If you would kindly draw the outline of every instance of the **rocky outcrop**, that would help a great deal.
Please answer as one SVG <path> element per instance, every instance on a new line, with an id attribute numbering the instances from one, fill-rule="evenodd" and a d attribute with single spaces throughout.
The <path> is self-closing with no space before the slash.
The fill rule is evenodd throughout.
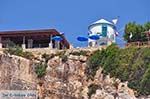
<path id="1" fill-rule="evenodd" d="M 35 80 L 36 82 L 35 78 L 36 78 L 35 74 L 33 70 L 31 61 L 24 58 L 12 55 L 12 56 L 7 55 L 3 54 L 1 54 L 0 57 L 0 90 L 14 90 L 18 89 L 16 90 L 27 89 L 35 89 L 36 87 Z"/>
<path id="2" fill-rule="evenodd" d="M 68 56 L 66 61 L 64 62 L 60 56 L 56 56 L 48 61 L 46 71 L 46 75 L 42 78 L 40 79 L 36 78 L 36 76 L 34 70 L 35 66 L 34 65 L 35 60 L 27 60 L 27 59 L 16 56 L 10 56 L 3 54 L 1 55 L 0 56 L 0 90 L 5 90 L 7 89 L 12 90 L 27 89 L 31 89 L 38 90 L 39 97 L 42 99 L 90 99 L 88 98 L 95 99 L 117 99 L 115 98 L 124 99 L 135 99 L 134 92 L 132 89 L 128 88 L 127 83 L 127 82 L 122 83 L 119 79 L 112 78 L 111 79 L 109 75 L 103 75 L 102 71 L 102 67 L 97 71 L 93 81 L 87 79 L 87 75 L 85 73 L 87 64 L 86 63 L 88 56 L 79 55 L 81 56 L 79 56 L 67 54 Z"/>
<path id="3" fill-rule="evenodd" d="M 114 99 L 118 97 L 120 99 L 135 99 L 134 92 L 129 88 L 128 87 L 126 81 L 125 83 L 121 83 L 120 80 L 114 78 L 110 78 L 110 76 L 109 75 L 105 76 L 102 73 L 102 69 L 100 68 L 97 72 L 93 81 L 89 80 L 87 80 L 87 77 L 85 73 L 86 69 L 86 62 L 84 62 L 88 59 L 83 56 L 76 56 L 70 55 L 65 63 L 63 63 L 59 57 L 54 57 L 53 59 L 49 60 L 48 64 L 47 73 L 44 79 L 45 79 L 43 86 L 45 86 L 45 91 L 46 89 L 45 95 L 42 96 L 47 96 L 48 99 L 89 99 L 91 96 L 91 99 Z M 95 85 L 99 87 L 95 90 L 96 92 L 90 95 L 89 88 L 90 85 Z"/>

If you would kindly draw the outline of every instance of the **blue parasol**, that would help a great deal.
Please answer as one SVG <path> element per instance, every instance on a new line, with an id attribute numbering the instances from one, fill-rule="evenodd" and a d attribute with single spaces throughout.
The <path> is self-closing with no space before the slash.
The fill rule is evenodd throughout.
<path id="1" fill-rule="evenodd" d="M 80 41 L 88 41 L 88 38 L 84 37 L 77 37 L 77 40 Z"/>
<path id="2" fill-rule="evenodd" d="M 60 41 L 64 39 L 60 36 L 55 36 L 51 38 L 53 39 L 51 40 Z"/>
<path id="3" fill-rule="evenodd" d="M 97 40 L 100 39 L 99 35 L 92 35 L 88 37 L 93 40 Z"/>

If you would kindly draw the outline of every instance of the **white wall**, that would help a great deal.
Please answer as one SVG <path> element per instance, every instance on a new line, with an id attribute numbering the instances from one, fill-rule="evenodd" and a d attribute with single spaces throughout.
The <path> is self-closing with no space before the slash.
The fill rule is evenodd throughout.
<path id="1" fill-rule="evenodd" d="M 109 45 L 113 42 L 117 42 L 115 40 L 115 30 L 114 30 L 112 25 L 106 24 L 107 28 L 107 37 L 111 40 L 107 41 L 107 45 Z M 99 33 L 102 33 L 102 24 L 98 24 L 96 25 L 90 26 L 89 31 L 91 31 L 92 34 L 91 35 Z M 106 41 L 107 38 L 104 38 L 104 37 L 98 41 L 96 42 L 100 43 L 104 41 Z M 89 39 L 89 42 L 93 42 L 93 43 L 96 41 Z M 113 35 L 114 37 L 114 39 L 110 39 L 112 38 Z M 93 44 L 93 46 L 94 46 L 94 45 Z"/>

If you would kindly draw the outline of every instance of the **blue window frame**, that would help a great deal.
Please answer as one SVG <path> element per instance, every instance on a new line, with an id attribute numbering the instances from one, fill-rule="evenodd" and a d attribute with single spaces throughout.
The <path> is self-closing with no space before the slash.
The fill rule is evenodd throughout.
<path id="1" fill-rule="evenodd" d="M 107 36 L 107 26 L 106 25 L 102 25 L 102 36 L 105 37 Z"/>

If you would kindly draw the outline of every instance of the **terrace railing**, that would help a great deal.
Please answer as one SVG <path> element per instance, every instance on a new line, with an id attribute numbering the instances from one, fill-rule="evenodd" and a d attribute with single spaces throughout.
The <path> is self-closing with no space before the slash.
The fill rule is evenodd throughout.
<path id="1" fill-rule="evenodd" d="M 150 47 L 150 41 L 148 42 L 142 42 L 139 41 L 135 42 L 130 42 L 126 44 L 127 47 L 131 46 L 142 47 Z"/>

